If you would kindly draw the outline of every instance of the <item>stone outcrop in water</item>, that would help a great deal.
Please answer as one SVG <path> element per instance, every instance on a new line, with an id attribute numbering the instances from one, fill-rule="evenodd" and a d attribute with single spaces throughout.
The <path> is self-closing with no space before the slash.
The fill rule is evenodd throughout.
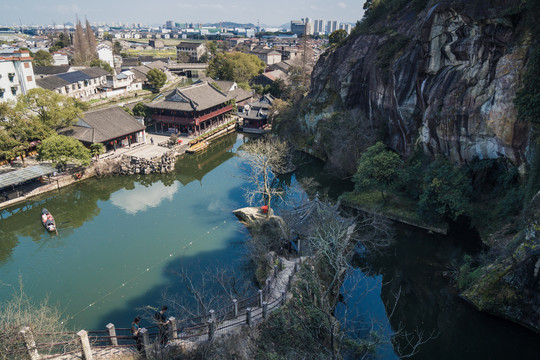
<path id="1" fill-rule="evenodd" d="M 508 15 L 516 1 L 495 0 L 490 2 L 464 1 L 429 2 L 427 7 L 418 13 L 409 4 L 395 15 L 376 24 L 365 34 L 353 35 L 342 46 L 332 48 L 322 55 L 312 74 L 312 88 L 308 96 L 308 106 L 301 119 L 304 137 L 312 140 L 311 152 L 326 160 L 343 154 L 342 146 L 353 136 L 364 138 L 361 143 L 373 141 L 375 137 L 384 134 L 386 144 L 405 155 L 410 154 L 417 142 L 430 154 L 443 154 L 456 162 L 464 162 L 474 157 L 485 158 L 505 157 L 519 165 L 527 162 L 529 134 L 529 124 L 517 120 L 513 101 L 528 59 L 528 39 L 519 14 Z M 357 158 L 353 156 L 341 156 L 346 162 L 337 165 L 349 173 L 355 172 Z M 336 134 L 340 141 L 327 140 Z M 340 132 L 343 127 L 353 129 Z"/>

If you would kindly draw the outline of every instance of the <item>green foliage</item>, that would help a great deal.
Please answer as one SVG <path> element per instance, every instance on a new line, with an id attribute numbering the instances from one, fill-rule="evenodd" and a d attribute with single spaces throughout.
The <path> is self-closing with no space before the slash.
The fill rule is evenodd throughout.
<path id="1" fill-rule="evenodd" d="M 105 152 L 105 146 L 101 143 L 92 143 L 89 148 L 91 156 L 93 157 L 94 156 L 98 157 Z"/>
<path id="2" fill-rule="evenodd" d="M 446 220 L 455 220 L 462 215 L 466 216 L 470 215 L 470 198 L 472 191 L 470 180 L 463 171 L 446 160 L 437 160 L 428 166 L 424 175 L 424 190 L 420 198 L 418 206 L 418 213 L 421 218 L 427 221 Z"/>
<path id="3" fill-rule="evenodd" d="M 146 105 L 142 102 L 138 102 L 133 108 L 133 115 L 145 117 L 149 115 L 149 110 Z"/>
<path id="4" fill-rule="evenodd" d="M 90 62 L 90 67 L 98 67 L 103 69 L 107 71 L 111 74 L 114 74 L 114 70 L 110 65 L 110 64 L 102 60 L 98 59 L 95 59 Z"/>
<path id="5" fill-rule="evenodd" d="M 261 332 L 258 343 L 256 359 L 290 359 L 294 358 L 305 359 L 328 359 L 331 353 L 328 336 L 332 320 L 327 313 L 317 306 L 320 288 L 320 284 L 309 269 L 303 268 L 298 274 L 298 281 L 293 291 L 295 296 L 284 306 L 272 313 L 267 321 L 262 324 L 260 330 Z"/>
<path id="6" fill-rule="evenodd" d="M 14 110 L 15 116 L 22 120 L 39 120 L 40 123 L 49 129 L 54 130 L 70 126 L 76 122 L 78 117 L 82 116 L 83 110 L 87 110 L 87 105 L 75 99 L 60 94 L 54 91 L 38 88 L 29 90 L 26 94 L 20 96 Z"/>
<path id="7" fill-rule="evenodd" d="M 215 41 L 209 41 L 211 42 L 206 42 L 205 44 L 208 51 L 212 57 L 216 56 L 217 52 L 217 45 Z"/>
<path id="8" fill-rule="evenodd" d="M 81 142 L 73 138 L 61 135 L 54 135 L 42 141 L 42 142 L 38 147 L 38 159 L 43 160 L 50 160 L 59 168 L 64 168 L 68 162 L 75 162 L 85 166 L 89 164 L 91 159 L 91 155 L 90 150 L 83 146 Z"/>
<path id="9" fill-rule="evenodd" d="M 347 31 L 346 31 L 343 29 L 339 29 L 337 30 L 336 30 L 329 35 L 329 41 L 330 45 L 338 44 L 344 40 L 348 35 Z"/>
<path id="10" fill-rule="evenodd" d="M 59 35 L 58 40 L 53 44 L 59 48 L 65 48 L 70 46 L 71 45 L 71 41 L 70 37 L 67 33 L 63 32 L 62 31 Z"/>
<path id="11" fill-rule="evenodd" d="M 266 64 L 256 56 L 237 52 L 232 52 L 230 53 L 218 53 L 210 62 L 207 71 L 208 76 L 216 79 L 234 81 L 238 83 L 246 83 L 264 71 Z"/>
<path id="12" fill-rule="evenodd" d="M 33 64 L 37 66 L 49 66 L 53 64 L 53 57 L 51 53 L 47 51 L 43 50 L 38 50 L 34 55 L 34 57 Z"/>
<path id="13" fill-rule="evenodd" d="M 400 54 L 410 41 L 408 37 L 397 33 L 390 37 L 383 43 L 378 47 L 377 57 L 378 63 L 381 68 L 388 68 L 391 64 L 392 60 L 396 58 Z"/>
<path id="14" fill-rule="evenodd" d="M 62 48 L 56 45 L 53 46 L 49 47 L 49 52 L 52 54 L 57 51 L 61 49 Z"/>
<path id="15" fill-rule="evenodd" d="M 162 71 L 158 69 L 152 69 L 148 71 L 147 75 L 148 83 L 153 87 L 155 92 L 159 92 L 159 89 L 165 85 L 167 79 L 166 74 Z"/>
<path id="16" fill-rule="evenodd" d="M 122 53 L 123 48 L 120 42 L 116 41 L 114 41 L 113 44 L 113 53 L 117 55 Z"/>
<path id="17" fill-rule="evenodd" d="M 123 110 L 125 111 L 132 116 L 134 115 L 133 111 L 128 107 L 127 106 L 123 106 Z"/>
<path id="18" fill-rule="evenodd" d="M 410 3 L 413 10 L 417 13 L 423 10 L 430 0 L 413 0 L 412 2 L 407 0 L 367 0 L 364 5 L 365 12 L 362 21 L 358 21 L 352 32 L 349 38 L 353 38 L 361 34 L 372 33 L 376 30 L 377 27 L 381 27 L 377 23 L 388 17 L 400 12 Z"/>
<path id="19" fill-rule="evenodd" d="M 251 88 L 249 84 L 250 83 L 244 82 L 239 82 L 241 83 L 237 83 L 238 87 L 239 87 L 244 90 L 249 91 L 251 90 Z"/>
<path id="20" fill-rule="evenodd" d="M 387 149 L 385 145 L 381 142 L 377 142 L 376 144 L 368 148 L 362 155 L 359 161 L 356 173 L 353 178 L 355 185 L 355 190 L 360 191 L 371 188 L 375 188 L 379 190 L 384 200 L 384 193 L 395 180 L 399 169 L 402 164 L 399 155 Z"/>

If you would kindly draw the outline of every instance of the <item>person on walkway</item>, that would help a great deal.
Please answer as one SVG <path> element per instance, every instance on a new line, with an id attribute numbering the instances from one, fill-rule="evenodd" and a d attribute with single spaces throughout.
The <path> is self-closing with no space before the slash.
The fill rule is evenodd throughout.
<path id="1" fill-rule="evenodd" d="M 161 311 L 155 313 L 155 318 L 158 326 L 159 332 L 159 338 L 160 344 L 165 345 L 167 344 L 169 335 L 168 332 L 168 326 L 170 322 L 167 318 L 166 314 L 165 314 L 168 308 L 166 304 L 161 307 Z"/>
<path id="2" fill-rule="evenodd" d="M 139 324 L 141 319 L 139 316 L 136 316 L 133 321 L 131 326 L 131 330 L 132 336 L 136 343 L 137 350 L 138 352 L 142 352 L 143 348 L 142 334 L 140 334 L 140 328 Z"/>
<path id="3" fill-rule="evenodd" d="M 154 141 L 152 136 L 150 139 L 152 145 L 154 145 Z"/>

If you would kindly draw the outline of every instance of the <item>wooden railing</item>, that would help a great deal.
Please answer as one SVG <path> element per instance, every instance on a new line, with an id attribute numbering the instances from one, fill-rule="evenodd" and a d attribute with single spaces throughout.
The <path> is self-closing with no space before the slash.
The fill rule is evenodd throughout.
<path id="1" fill-rule="evenodd" d="M 206 114 L 200 115 L 196 117 L 190 118 L 192 117 L 183 117 L 170 115 L 160 114 L 152 114 L 153 120 L 165 122 L 182 124 L 187 125 L 197 125 L 201 122 L 205 121 L 214 117 L 228 112 L 233 109 L 233 105 L 228 105 L 224 107 L 219 109 L 218 109 Z"/>

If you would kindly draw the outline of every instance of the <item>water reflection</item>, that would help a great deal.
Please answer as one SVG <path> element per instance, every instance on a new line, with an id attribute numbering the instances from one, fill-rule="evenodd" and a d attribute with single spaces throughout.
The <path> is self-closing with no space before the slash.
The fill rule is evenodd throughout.
<path id="1" fill-rule="evenodd" d="M 141 184 L 134 184 L 133 189 L 123 189 L 116 192 L 111 195 L 110 200 L 112 204 L 120 208 L 129 214 L 133 215 L 140 211 L 144 211 L 150 208 L 158 207 L 162 201 L 166 200 L 171 201 L 179 190 L 181 184 L 174 183 L 167 187 L 164 183 L 155 182 L 150 188 Z"/>

